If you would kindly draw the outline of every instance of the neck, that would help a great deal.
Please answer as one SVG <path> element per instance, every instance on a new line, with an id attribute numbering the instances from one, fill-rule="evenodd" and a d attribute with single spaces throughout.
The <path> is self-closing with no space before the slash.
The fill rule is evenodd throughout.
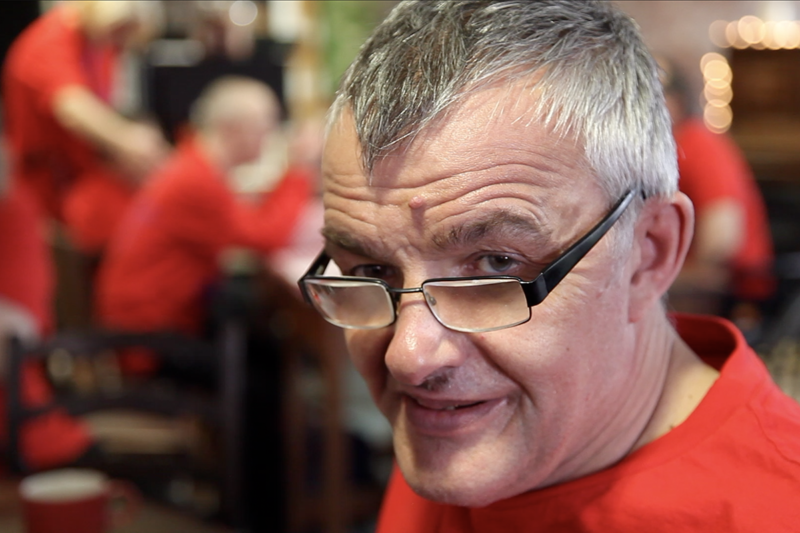
<path id="1" fill-rule="evenodd" d="M 662 436 L 687 419 L 698 405 L 718 376 L 717 371 L 704 364 L 679 337 L 661 308 L 655 307 L 633 327 L 630 348 L 637 354 L 638 366 L 630 371 L 627 384 L 620 384 L 626 393 L 619 399 L 623 405 L 616 413 L 599 425 L 597 434 L 579 453 L 567 459 L 539 488 L 581 477 L 610 466 L 644 445 Z"/>
<path id="2" fill-rule="evenodd" d="M 648 423 L 631 449 L 633 451 L 664 435 L 686 420 L 700 403 L 719 375 L 718 371 L 705 364 L 677 334 L 662 312 L 656 317 L 650 317 L 656 321 L 655 328 L 645 340 L 643 349 L 648 350 L 666 351 L 668 353 L 667 366 L 660 395 Z"/>

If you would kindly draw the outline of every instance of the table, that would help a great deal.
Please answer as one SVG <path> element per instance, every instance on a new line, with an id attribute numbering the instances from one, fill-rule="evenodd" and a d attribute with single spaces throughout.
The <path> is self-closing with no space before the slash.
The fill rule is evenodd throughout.
<path id="1" fill-rule="evenodd" d="M 160 504 L 146 501 L 138 518 L 132 523 L 124 527 L 114 529 L 113 533 L 233 533 L 232 529 L 215 524 L 208 523 L 190 515 Z M 17 493 L 18 479 L 0 479 L 0 533 L 24 533 L 19 499 Z"/>

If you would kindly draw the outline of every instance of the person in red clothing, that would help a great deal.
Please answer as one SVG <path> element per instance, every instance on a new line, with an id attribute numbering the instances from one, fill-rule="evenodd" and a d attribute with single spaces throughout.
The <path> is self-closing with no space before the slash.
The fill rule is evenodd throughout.
<path id="1" fill-rule="evenodd" d="M 108 237 L 107 229 L 116 224 L 122 211 L 118 206 L 130 200 L 139 182 L 161 162 L 167 153 L 167 145 L 158 129 L 124 118 L 111 106 L 120 54 L 150 36 L 154 27 L 152 17 L 158 2 L 115 1 L 62 2 L 41 16 L 20 34 L 9 49 L 3 69 L 3 104 L 6 140 L 10 158 L 10 172 L 19 179 L 20 184 L 31 189 L 46 216 L 66 224 L 78 246 L 90 253 L 99 253 Z"/>
<path id="2" fill-rule="evenodd" d="M 671 291 L 672 304 L 679 310 L 694 310 L 692 302 L 705 306 L 704 311 L 733 317 L 755 304 L 766 302 L 773 294 L 776 283 L 772 270 L 774 255 L 766 207 L 750 167 L 741 151 L 729 135 L 712 133 L 693 112 L 692 96 L 687 79 L 671 60 L 659 57 L 667 104 L 673 123 L 673 131 L 678 150 L 679 188 L 694 202 L 696 221 L 695 235 L 685 264 Z"/>
<path id="3" fill-rule="evenodd" d="M 49 254 L 44 235 L 44 227 L 35 200 L 29 191 L 0 171 L 0 273 L 0 444 L 7 440 L 7 407 L 5 383 L 7 379 L 6 349 L 12 335 L 24 343 L 35 342 L 52 331 L 51 301 L 53 290 L 53 276 Z M 88 452 L 94 441 L 89 427 L 83 421 L 71 417 L 64 411 L 58 410 L 36 417 L 22 427 L 19 445 L 21 459 L 29 469 L 38 470 L 71 464 Z M 23 369 L 21 389 L 23 396 L 22 400 L 28 407 L 45 406 L 52 398 L 52 391 L 47 382 L 43 367 L 38 364 L 30 364 Z"/>
<path id="4" fill-rule="evenodd" d="M 662 300 L 680 271 L 693 239 L 694 213 L 689 197 L 679 191 L 676 149 L 656 65 L 633 21 L 612 3 L 575 0 L 401 1 L 371 35 L 345 74 L 332 105 L 322 160 L 325 247 L 299 282 L 306 299 L 332 324 L 342 326 L 353 363 L 365 378 L 375 402 L 392 425 L 396 469 L 389 483 L 377 528 L 378 533 L 718 531 L 792 530 L 799 515 L 793 503 L 800 492 L 800 405 L 780 391 L 740 333 L 725 319 L 669 315 Z"/>
<path id="5" fill-rule="evenodd" d="M 66 220 L 69 228 L 74 229 L 64 208 L 65 198 L 82 196 L 75 187 L 85 176 L 102 174 L 128 197 L 138 179 L 163 157 L 166 146 L 157 130 L 126 120 L 112 109 L 113 76 L 120 50 L 133 44 L 150 27 L 148 15 L 158 3 L 125 1 L 117 2 L 62 2 L 30 25 L 14 42 L 7 55 L 2 74 L 3 142 L 9 161 L 0 178 L 5 184 L 0 193 L 0 352 L 11 334 L 29 343 L 53 332 L 52 303 L 55 277 L 46 232 L 47 219 Z M 94 440 L 88 425 L 58 410 L 33 419 L 22 428 L 20 448 L 27 467 L 38 470 L 72 463 L 90 449 Z M 41 365 L 30 365 L 24 369 L 22 389 L 24 402 L 31 406 L 46 405 L 52 396 Z M 89 219 L 111 205 L 107 193 L 79 203 Z M 0 420 L 5 420 L 5 400 L 0 407 Z M 88 248 L 94 252 L 103 244 L 95 246 L 96 239 Z M 98 228 L 92 222 L 91 231 L 107 229 L 107 225 Z M 84 233 L 74 234 L 81 245 Z M 0 387 L 5 377 L 0 370 Z M 0 422 L 4 434 L 7 425 Z M 113 169 L 124 169 L 123 175 Z"/>
<path id="6" fill-rule="evenodd" d="M 255 202 L 239 199 L 233 189 L 232 172 L 236 167 L 259 158 L 267 138 L 277 126 L 279 107 L 275 94 L 263 83 L 244 77 L 224 77 L 214 82 L 203 92 L 193 108 L 191 122 L 196 133 L 182 143 L 164 166 L 150 178 L 124 218 L 110 245 L 100 270 L 97 288 L 97 309 L 100 322 L 109 327 L 138 331 L 175 330 L 194 335 L 202 333 L 208 306 L 204 299 L 207 288 L 219 278 L 221 256 L 227 248 L 244 247 L 267 253 L 278 249 L 288 241 L 311 196 L 312 184 L 304 172 L 289 170 L 272 190 Z M 124 364 L 129 372 L 153 372 L 159 364 L 153 357 L 127 357 Z"/>
<path id="7" fill-rule="evenodd" d="M 720 377 L 688 420 L 666 435 L 625 458 L 614 466 L 585 477 L 522 494 L 488 507 L 469 510 L 430 501 L 415 494 L 397 471 L 386 498 L 395 504 L 383 510 L 377 530 L 382 533 L 479 531 L 496 533 L 570 531 L 793 531 L 800 516 L 794 505 L 800 468 L 797 462 L 797 416 L 794 401 L 777 391 L 766 369 L 737 329 L 722 319 L 709 316 L 685 315 L 676 318 L 677 332 L 702 359 L 720 371 Z M 759 461 L 767 456 L 776 462 L 767 468 Z"/>

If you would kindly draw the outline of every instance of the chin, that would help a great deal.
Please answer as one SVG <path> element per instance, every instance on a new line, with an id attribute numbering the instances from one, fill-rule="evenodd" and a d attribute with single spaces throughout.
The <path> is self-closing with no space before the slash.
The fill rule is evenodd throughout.
<path id="1" fill-rule="evenodd" d="M 440 503 L 462 507 L 477 508 L 484 507 L 511 496 L 485 487 L 474 487 L 467 485 L 459 484 L 455 486 L 446 483 L 442 483 L 441 479 L 433 481 L 417 480 L 407 480 L 410 487 L 419 495 L 426 499 Z"/>
<path id="2" fill-rule="evenodd" d="M 407 483 L 419 495 L 429 500 L 446 504 L 467 507 L 484 507 L 500 500 L 511 497 L 524 490 L 514 491 L 515 480 L 508 479 L 514 474 L 503 475 L 489 465 L 484 466 L 451 464 L 440 468 L 424 468 L 414 464 L 414 458 L 398 454 L 397 459 L 398 465 Z"/>
<path id="3" fill-rule="evenodd" d="M 408 485 L 419 495 L 429 500 L 447 504 L 468 507 L 484 507 L 498 501 L 506 499 L 535 488 L 547 474 L 545 469 L 536 467 L 536 450 L 525 443 L 520 444 L 524 437 L 517 431 L 503 432 L 492 427 L 458 433 L 444 437 L 427 435 L 409 429 L 404 418 L 393 420 L 394 433 L 393 437 L 396 462 Z"/>

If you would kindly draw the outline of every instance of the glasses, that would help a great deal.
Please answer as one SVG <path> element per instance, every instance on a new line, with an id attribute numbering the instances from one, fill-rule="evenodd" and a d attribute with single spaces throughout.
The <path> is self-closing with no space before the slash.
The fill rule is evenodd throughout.
<path id="1" fill-rule="evenodd" d="M 632 201 L 635 191 L 631 189 L 599 223 L 550 264 L 533 281 L 511 276 L 452 277 L 429 279 L 416 288 L 394 288 L 381 279 L 362 277 L 322 275 L 331 259 L 323 250 L 306 273 L 298 282 L 305 299 L 329 322 L 342 328 L 367 330 L 383 328 L 392 324 L 397 320 L 399 299 L 402 294 L 422 293 L 426 304 L 438 322 L 449 329 L 461 332 L 487 332 L 516 326 L 531 320 L 531 306 L 539 305 L 557 285 L 612 227 Z"/>

